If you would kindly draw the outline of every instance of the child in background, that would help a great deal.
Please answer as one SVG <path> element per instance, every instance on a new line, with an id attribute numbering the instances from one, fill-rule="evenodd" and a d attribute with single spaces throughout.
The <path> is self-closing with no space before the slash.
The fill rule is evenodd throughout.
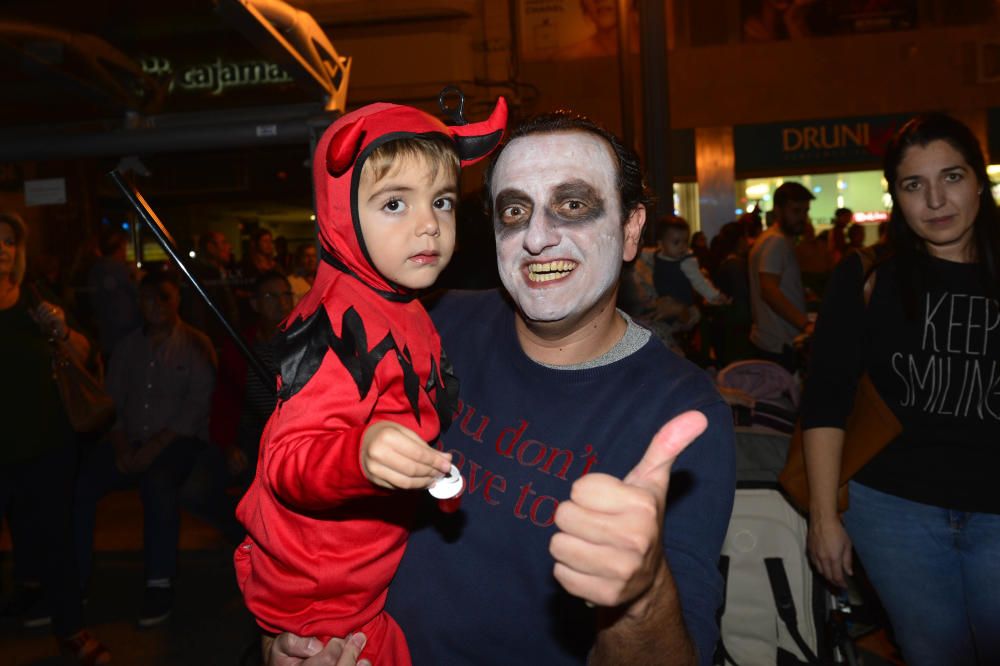
<path id="1" fill-rule="evenodd" d="M 689 308 L 694 307 L 694 292 L 697 291 L 710 305 L 723 305 L 729 303 L 730 299 L 716 288 L 714 284 L 702 273 L 698 260 L 689 248 L 690 227 L 684 219 L 676 216 L 664 216 L 657 221 L 657 251 L 653 259 L 653 280 L 658 297 L 668 297 Z"/>
<path id="2" fill-rule="evenodd" d="M 376 666 L 407 666 L 411 661 L 401 628 L 383 611 L 388 586 L 401 558 L 418 497 L 405 491 L 426 488 L 451 471 L 450 456 L 431 447 L 450 418 L 457 390 L 442 354 L 438 335 L 416 295 L 434 283 L 454 250 L 459 167 L 486 157 L 499 144 L 506 121 L 506 105 L 502 98 L 488 121 L 449 128 L 416 108 L 374 103 L 342 117 L 323 134 L 313 159 L 321 261 L 314 284 L 292 312 L 279 335 L 280 380 L 277 405 L 263 432 L 256 475 L 236 514 L 249 534 L 234 556 L 237 576 L 247 606 L 266 633 L 289 632 L 328 639 L 362 631 L 368 639 L 363 655 Z"/>

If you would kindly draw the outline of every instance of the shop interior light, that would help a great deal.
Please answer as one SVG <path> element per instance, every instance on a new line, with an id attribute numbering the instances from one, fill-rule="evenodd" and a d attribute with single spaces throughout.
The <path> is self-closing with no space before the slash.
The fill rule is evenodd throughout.
<path id="1" fill-rule="evenodd" d="M 768 183 L 759 183 L 748 186 L 745 191 L 749 198 L 755 199 L 763 197 L 769 194 L 770 190 L 770 187 Z"/>
<path id="2" fill-rule="evenodd" d="M 188 256 L 193 259 L 196 258 L 196 252 L 192 250 L 193 251 L 189 251 Z"/>
<path id="3" fill-rule="evenodd" d="M 847 189 L 847 183 L 843 180 L 838 178 L 837 183 L 837 189 L 839 190 L 843 190 Z"/>
<path id="4" fill-rule="evenodd" d="M 876 223 L 886 221 L 889 216 L 886 212 L 872 211 L 856 212 L 853 217 L 853 220 L 858 223 Z"/>
<path id="5" fill-rule="evenodd" d="M 994 177 L 1000 177 L 1000 164 L 992 164 L 987 166 L 987 172 L 989 176 Z"/>

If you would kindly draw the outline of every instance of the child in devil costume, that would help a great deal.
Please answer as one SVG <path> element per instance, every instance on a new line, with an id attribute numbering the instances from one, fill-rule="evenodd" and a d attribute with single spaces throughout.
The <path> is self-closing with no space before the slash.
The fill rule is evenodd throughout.
<path id="1" fill-rule="evenodd" d="M 411 661 L 402 631 L 383 609 L 388 586 L 402 556 L 416 499 L 405 490 L 426 488 L 451 470 L 450 456 L 430 446 L 449 422 L 458 390 L 442 356 L 438 335 L 416 294 L 433 283 L 450 258 L 454 246 L 458 167 L 484 158 L 499 144 L 506 121 L 506 106 L 502 97 L 487 122 L 450 127 L 417 109 L 389 104 L 372 104 L 342 117 L 324 133 L 315 152 L 313 166 L 322 261 L 313 286 L 287 319 L 281 335 L 279 401 L 263 433 L 256 477 L 236 512 L 249 535 L 235 553 L 236 573 L 246 604 L 264 631 L 331 638 L 363 630 L 368 639 L 363 655 L 377 665 L 407 666 Z"/>

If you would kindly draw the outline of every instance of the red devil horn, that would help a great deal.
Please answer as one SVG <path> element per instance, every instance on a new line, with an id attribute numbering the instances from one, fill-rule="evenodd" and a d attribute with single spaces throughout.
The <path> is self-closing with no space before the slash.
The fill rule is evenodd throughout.
<path id="1" fill-rule="evenodd" d="M 348 170 L 355 161 L 361 142 L 364 126 L 364 118 L 362 117 L 338 130 L 328 145 L 326 156 L 326 166 L 328 173 L 334 177 L 338 177 Z"/>
<path id="2" fill-rule="evenodd" d="M 490 117 L 485 121 L 447 128 L 454 136 L 459 156 L 464 166 L 474 163 L 487 156 L 499 145 L 506 127 L 508 111 L 506 102 L 503 97 L 499 97 Z"/>

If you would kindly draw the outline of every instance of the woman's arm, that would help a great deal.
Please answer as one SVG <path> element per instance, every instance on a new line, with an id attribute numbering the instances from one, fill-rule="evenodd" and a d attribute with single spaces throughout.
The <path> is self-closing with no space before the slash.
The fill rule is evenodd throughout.
<path id="1" fill-rule="evenodd" d="M 85 363 L 88 359 L 91 347 L 88 339 L 81 333 L 72 328 L 68 322 L 65 311 L 59 306 L 47 301 L 41 301 L 34 311 L 35 318 L 44 333 L 48 334 L 55 343 L 59 345 L 65 351 L 72 354 L 80 362 Z"/>
<path id="2" fill-rule="evenodd" d="M 839 587 L 846 587 L 845 573 L 852 576 L 851 542 L 841 522 L 837 507 L 837 496 L 840 483 L 839 479 L 845 430 L 831 427 L 810 428 L 804 431 L 804 453 L 809 491 L 809 521 L 808 550 L 811 560 L 822 575 L 830 582 Z"/>

